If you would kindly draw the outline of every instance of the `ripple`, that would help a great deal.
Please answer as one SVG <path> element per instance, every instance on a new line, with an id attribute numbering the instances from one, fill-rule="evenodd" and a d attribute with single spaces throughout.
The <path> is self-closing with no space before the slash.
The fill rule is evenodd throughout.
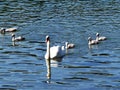
<path id="1" fill-rule="evenodd" d="M 97 87 L 102 87 L 111 88 L 115 87 L 113 85 L 109 85 L 109 84 L 104 85 L 100 84 L 102 85 L 97 85 Z"/>
<path id="2" fill-rule="evenodd" d="M 36 48 L 36 50 L 39 50 L 46 51 L 46 49 L 40 48 Z"/>
<path id="3" fill-rule="evenodd" d="M 11 63 L 11 65 L 17 65 L 21 64 L 24 65 L 22 64 L 31 65 L 40 66 L 44 64 L 34 63 L 30 62 L 26 62 L 22 61 L 24 62 L 20 62 L 16 63 L 18 62 L 14 63 Z"/>
<path id="4" fill-rule="evenodd" d="M 0 88 L 0 90 L 16 90 L 18 89 L 10 88 L 4 88 L 4 87 L 8 87 L 10 85 L 4 85 L 3 84 L 3 88 Z"/>
<path id="5" fill-rule="evenodd" d="M 68 65 L 70 66 L 66 65 L 65 64 L 64 68 L 92 68 L 89 66 L 74 66 L 70 65 L 72 66 Z"/>
<path id="6" fill-rule="evenodd" d="M 103 76 L 113 76 L 115 74 L 112 74 L 104 72 L 92 71 L 90 72 L 79 72 L 82 74 L 90 74 Z"/>
<path id="7" fill-rule="evenodd" d="M 69 78 L 65 78 L 63 79 L 70 80 L 68 79 L 73 80 L 80 80 L 89 81 L 93 81 L 93 80 L 88 78 L 82 77 L 73 77 Z"/>
<path id="8" fill-rule="evenodd" d="M 116 50 L 120 50 L 119 46 L 118 48 L 113 48 Z"/>
<path id="9" fill-rule="evenodd" d="M 25 74 L 28 73 L 28 70 L 7 70 L 10 72 L 17 72 Z"/>
<path id="10" fill-rule="evenodd" d="M 119 0 L 101 0 L 103 1 L 97 0 L 78 0 L 78 2 L 73 1 L 57 0 L 41 0 L 43 1 L 34 0 L 34 2 L 31 0 L 2 0 L 0 3 L 0 27 L 4 27 L 7 28 L 17 26 L 19 30 L 16 32 L 16 35 L 23 35 L 27 38 L 25 42 L 16 42 L 17 46 L 12 46 L 11 38 L 10 33 L 5 34 L 4 36 L 0 34 L 0 74 L 1 86 L 0 90 L 15 90 L 15 89 L 38 90 L 41 88 L 44 90 L 52 89 L 50 90 L 57 89 L 55 90 L 61 89 L 66 90 L 68 89 L 73 90 L 77 89 L 77 90 L 81 89 L 86 88 L 86 90 L 92 90 L 96 89 L 101 90 L 100 88 L 105 87 L 105 89 L 114 89 L 114 87 L 118 87 L 119 90 L 119 71 L 120 67 L 119 66 L 120 62 L 119 58 L 119 49 L 120 51 L 119 42 L 119 32 L 120 10 L 119 6 L 120 4 Z M 46 50 L 46 45 L 44 41 L 46 35 L 51 35 L 51 44 L 60 44 L 65 41 L 76 43 L 77 47 L 73 50 L 68 52 L 68 56 L 67 56 L 59 63 L 51 63 L 57 68 L 52 68 L 52 75 L 54 79 L 51 79 L 51 83 L 49 85 L 44 83 L 42 85 L 40 81 L 44 81 L 46 73 L 46 67 L 44 58 L 44 54 Z M 87 39 L 88 36 L 93 36 L 95 39 L 95 33 L 98 32 L 109 38 L 106 42 L 102 41 L 99 45 L 93 47 L 89 50 L 88 48 Z M 60 78 L 60 80 L 56 80 L 56 78 Z M 89 88 L 93 86 L 93 89 Z"/>
<path id="11" fill-rule="evenodd" d="M 28 52 L 16 51 L 5 51 L 1 53 L 5 54 L 9 54 L 16 55 L 16 54 L 28 56 L 37 57 L 37 55 L 33 54 L 32 54 Z"/>
<path id="12" fill-rule="evenodd" d="M 110 56 L 110 54 L 106 53 L 102 53 L 98 54 L 92 54 L 92 56 Z"/>
<path id="13" fill-rule="evenodd" d="M 106 70 L 110 69 L 111 71 L 111 69 L 115 70 L 119 70 L 120 68 L 120 67 L 110 67 L 102 66 L 104 67 L 99 66 L 98 67 L 94 67 L 92 68 L 101 69 L 108 69 Z"/>
<path id="14" fill-rule="evenodd" d="M 96 61 L 92 61 L 96 63 L 106 64 L 110 64 L 112 62 L 108 61 L 104 61 L 94 60 Z"/>
<path id="15" fill-rule="evenodd" d="M 8 57 L 1 55 L 3 56 L 0 56 L 1 59 L 5 60 L 14 59 L 9 57 L 11 56 L 6 56 Z M 4 62 L 3 60 L 2 62 Z"/>
<path id="16" fill-rule="evenodd" d="M 21 53 L 25 53 L 27 52 L 15 51 L 5 51 L 1 53 L 6 54 L 16 54 L 19 53 L 17 54 Z"/>
<path id="17" fill-rule="evenodd" d="M 27 43 L 46 43 L 43 41 L 30 41 Z"/>
<path id="18" fill-rule="evenodd" d="M 0 50 L 3 50 L 5 48 L 0 48 Z"/>

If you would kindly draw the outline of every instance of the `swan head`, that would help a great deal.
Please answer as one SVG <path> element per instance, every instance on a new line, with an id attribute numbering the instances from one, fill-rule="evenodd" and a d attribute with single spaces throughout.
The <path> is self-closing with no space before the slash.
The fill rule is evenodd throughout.
<path id="1" fill-rule="evenodd" d="M 100 34 L 98 33 L 96 33 L 96 35 L 98 38 Z"/>
<path id="2" fill-rule="evenodd" d="M 88 37 L 88 41 L 92 41 L 92 38 L 90 37 Z"/>
<path id="3" fill-rule="evenodd" d="M 46 37 L 46 44 L 49 40 L 50 42 L 50 38 L 48 34 Z"/>
<path id="4" fill-rule="evenodd" d="M 0 30 L 6 31 L 5 30 L 5 28 L 1 28 Z"/>
<path id="5" fill-rule="evenodd" d="M 12 40 L 14 43 L 15 39 L 15 34 L 10 35 L 12 36 Z"/>
<path id="6" fill-rule="evenodd" d="M 7 30 L 5 28 L 1 28 L 0 31 L 2 34 L 5 34 L 5 30 Z"/>
<path id="7" fill-rule="evenodd" d="M 15 34 L 10 35 L 13 37 L 15 37 Z"/>

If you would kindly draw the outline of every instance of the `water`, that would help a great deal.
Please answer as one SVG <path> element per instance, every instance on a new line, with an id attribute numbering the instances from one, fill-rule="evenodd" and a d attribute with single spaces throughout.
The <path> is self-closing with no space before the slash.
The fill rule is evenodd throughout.
<path id="1" fill-rule="evenodd" d="M 0 34 L 0 90 L 59 90 L 57 89 L 66 90 L 96 90 L 94 89 L 101 90 L 119 90 L 120 88 L 120 44 L 120 29 L 119 31 L 120 25 L 120 4 L 119 0 L 82 0 L 74 1 L 56 0 L 46 1 L 48 0 L 43 1 L 35 0 L 34 1 L 28 0 L 2 0 L 0 3 L 0 27 L 18 27 L 18 31 L 15 32 L 16 36 L 22 35 L 27 39 L 21 42 L 16 42 L 17 46 L 12 46 L 11 37 L 11 33 L 7 33 L 4 35 Z M 67 55 L 59 62 L 52 61 L 51 66 L 52 66 L 51 71 L 51 80 L 47 79 L 46 75 L 47 71 L 44 57 L 46 50 L 46 44 L 44 43 L 46 35 L 50 35 L 52 44 L 63 44 L 67 41 L 75 44 L 77 46 L 73 49 L 69 50 Z M 98 46 L 94 46 L 89 50 L 87 42 L 88 44 L 87 38 L 90 36 L 95 37 L 96 32 L 98 32 L 102 35 L 108 37 L 106 41 L 101 42 Z"/>

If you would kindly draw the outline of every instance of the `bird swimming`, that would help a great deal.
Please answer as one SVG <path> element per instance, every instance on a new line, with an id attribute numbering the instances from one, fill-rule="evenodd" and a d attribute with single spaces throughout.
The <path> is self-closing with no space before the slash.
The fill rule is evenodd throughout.
<path id="1" fill-rule="evenodd" d="M 66 49 L 70 49 L 75 47 L 75 44 L 67 42 L 64 44 L 66 45 Z"/>
<path id="2" fill-rule="evenodd" d="M 99 41 L 98 40 L 94 40 L 90 37 L 88 37 L 88 45 L 94 45 L 99 44 Z"/>
<path id="3" fill-rule="evenodd" d="M 25 40 L 25 38 L 21 36 L 17 37 L 15 37 L 15 34 L 12 34 L 12 40 L 13 42 L 17 41 L 21 41 Z"/>
<path id="4" fill-rule="evenodd" d="M 5 34 L 7 32 L 13 32 L 17 31 L 17 27 L 12 27 L 14 28 L 1 28 L 0 31 L 1 34 Z"/>
<path id="5" fill-rule="evenodd" d="M 60 46 L 58 45 L 50 47 L 50 38 L 47 34 L 46 38 L 47 50 L 45 55 L 45 59 L 50 59 L 63 58 L 61 57 L 65 56 L 66 48 L 65 50 L 64 46 Z"/>
<path id="6" fill-rule="evenodd" d="M 98 33 L 96 33 L 96 40 L 101 41 L 108 39 L 104 36 L 100 36 L 100 34 Z"/>

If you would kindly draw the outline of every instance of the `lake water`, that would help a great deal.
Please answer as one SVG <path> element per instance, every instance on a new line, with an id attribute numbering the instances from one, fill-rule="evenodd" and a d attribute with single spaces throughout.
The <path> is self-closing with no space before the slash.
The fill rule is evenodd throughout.
<path id="1" fill-rule="evenodd" d="M 120 90 L 120 4 L 119 0 L 77 0 L 73 1 L 61 0 L 0 0 L 0 27 L 6 27 L 4 28 L 14 27 L 18 27 L 18 31 L 15 32 L 16 36 L 23 35 L 27 40 L 20 42 L 16 42 L 16 46 L 12 46 L 11 35 L 13 33 L 0 34 L 0 90 L 60 90 L 58 89 L 65 90 Z M 51 79 L 47 79 L 46 75 L 47 73 L 46 63 L 44 57 L 46 50 L 46 43 L 44 43 L 46 35 L 50 35 L 51 39 L 51 45 L 63 45 L 67 41 L 76 45 L 76 47 L 72 49 L 68 50 L 68 53 L 60 62 L 52 61 L 51 66 Z M 94 38 L 97 32 L 104 36 L 105 36 L 109 39 L 100 43 L 99 45 L 93 46 L 89 50 L 88 45 L 88 37 L 90 36 Z"/>

